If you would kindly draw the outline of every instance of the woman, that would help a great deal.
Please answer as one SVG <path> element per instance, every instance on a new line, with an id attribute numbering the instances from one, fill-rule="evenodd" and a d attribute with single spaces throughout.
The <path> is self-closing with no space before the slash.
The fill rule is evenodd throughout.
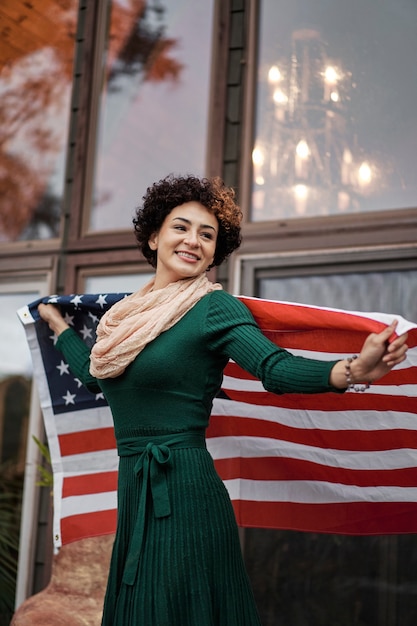
<path id="1" fill-rule="evenodd" d="M 233 192 L 220 181 L 191 177 L 166 178 L 148 189 L 142 207 L 137 210 L 134 225 L 139 248 L 156 272 L 153 280 L 140 291 L 114 305 L 103 317 L 97 330 L 97 340 L 91 352 L 52 305 L 39 305 L 40 314 L 58 336 L 57 347 L 62 351 L 74 374 L 92 391 L 102 390 L 112 410 L 119 456 L 118 521 L 102 622 L 106 626 L 255 626 L 260 624 L 241 556 L 236 524 L 228 494 L 216 473 L 204 439 L 213 399 L 221 387 L 223 369 L 230 358 L 261 380 L 267 390 L 277 393 L 339 392 L 356 383 L 370 383 L 404 360 L 407 347 L 405 335 L 387 343 L 395 328 L 395 323 L 380 333 L 368 336 L 359 357 L 330 363 L 292 356 L 266 339 L 243 304 L 206 278 L 206 270 L 219 264 L 239 246 L 241 213 L 235 202 Z"/>

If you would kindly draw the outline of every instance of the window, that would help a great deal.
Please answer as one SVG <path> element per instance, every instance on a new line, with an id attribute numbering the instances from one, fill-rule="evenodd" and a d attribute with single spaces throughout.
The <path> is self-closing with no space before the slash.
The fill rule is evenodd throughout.
<path id="1" fill-rule="evenodd" d="M 39 452 L 31 436 L 43 441 L 44 432 L 39 407 L 32 390 L 32 363 L 23 327 L 17 315 L 17 310 L 47 293 L 50 277 L 46 275 L 21 274 L 12 278 L 2 277 L 0 284 L 0 307 L 1 312 L 0 341 L 0 492 L 2 499 L 1 515 L 2 551 L 1 576 L 4 581 L 1 592 L 2 616 L 11 618 L 14 609 L 16 568 L 19 558 L 19 579 L 17 583 L 16 598 L 21 601 L 26 595 L 29 587 L 28 572 L 32 571 L 36 546 L 37 524 L 39 489 L 36 485 L 40 478 L 37 467 L 40 463 Z M 22 502 L 23 484 L 25 482 L 25 495 Z"/>
<path id="2" fill-rule="evenodd" d="M 83 277 L 83 281 L 85 286 L 83 290 L 87 293 L 114 293 L 121 292 L 132 293 L 138 290 L 151 280 L 153 273 L 120 273 L 114 274 L 110 273 L 110 267 L 106 267 L 106 274 L 95 274 L 90 272 Z"/>
<path id="3" fill-rule="evenodd" d="M 412 565 L 416 559 L 413 535 L 374 536 L 349 536 L 260 529 L 245 529 L 243 534 L 245 559 L 264 626 L 276 626 L 280 624 L 307 624 L 311 626 L 332 626 L 336 624 L 360 624 L 364 626 L 412 626 L 416 619 L 415 596 L 415 577 Z M 408 251 L 385 250 L 385 268 L 375 268 L 374 263 L 380 251 L 374 252 L 374 256 L 368 251 L 321 253 L 301 255 L 271 255 L 267 258 L 261 256 L 243 259 L 241 271 L 245 293 L 252 293 L 258 297 L 361 311 L 377 311 L 400 314 L 412 321 L 417 321 L 417 276 L 414 251 L 411 247 Z"/>
<path id="4" fill-rule="evenodd" d="M 251 220 L 256 221 L 334 215 L 415 207 L 417 203 L 417 184 L 414 171 L 414 157 L 417 147 L 417 129 L 415 107 L 417 96 L 417 67 L 414 61 L 417 53 L 417 4 L 412 0 L 367 3 L 357 0 L 347 3 L 342 0 L 302 0 L 293 4 L 280 0 L 261 0 L 258 39 L 257 95 L 255 109 L 255 132 L 252 156 L 252 187 Z"/>
<path id="5" fill-rule="evenodd" d="M 207 144 L 213 0 L 202 3 L 182 0 L 172 3 L 161 0 L 132 0 L 123 2 L 115 0 L 111 3 L 109 24 L 104 86 L 100 96 L 100 109 L 97 133 L 97 151 L 92 195 L 92 206 L 86 231 L 98 232 L 130 228 L 135 208 L 149 185 L 171 173 L 180 174 L 192 173 L 204 175 Z"/>
<path id="6" fill-rule="evenodd" d="M 2 7 L 0 15 L 2 26 L 0 39 L 0 242 L 34 239 L 47 239 L 58 237 L 60 229 L 60 216 L 64 182 L 64 168 L 69 119 L 73 69 L 74 48 L 78 1 L 72 0 L 64 3 L 41 2 L 34 9 L 31 3 L 20 3 L 19 8 Z"/>

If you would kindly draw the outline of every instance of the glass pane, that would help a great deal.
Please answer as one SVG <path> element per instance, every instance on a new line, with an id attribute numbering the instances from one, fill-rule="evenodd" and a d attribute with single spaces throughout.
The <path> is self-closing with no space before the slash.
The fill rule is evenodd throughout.
<path id="1" fill-rule="evenodd" d="M 1 409 L 0 422 L 1 426 L 0 433 L 0 462 L 9 461 L 19 461 L 20 472 L 24 470 L 27 419 L 29 415 L 29 402 L 32 372 L 32 364 L 29 350 L 20 320 L 18 319 L 16 310 L 39 297 L 35 291 L 26 293 L 0 293 L 1 322 L 0 327 L 0 387 L 3 391 L 1 395 L 3 400 Z"/>
<path id="2" fill-rule="evenodd" d="M 305 276 L 279 278 L 262 278 L 258 283 L 259 297 L 274 300 L 284 300 L 317 306 L 325 306 L 347 310 L 366 311 L 375 311 L 403 315 L 406 319 L 417 322 L 417 271 L 399 271 L 341 274 Z"/>
<path id="3" fill-rule="evenodd" d="M 338 214 L 413 207 L 417 206 L 417 182 L 414 163 L 417 146 L 416 102 L 417 96 L 417 3 L 413 0 L 366 2 L 359 0 L 300 0 L 290 3 L 283 0 L 261 0 L 260 12 L 255 138 L 253 152 L 252 220 L 256 221 L 280 218 Z"/>
<path id="4" fill-rule="evenodd" d="M 416 591 L 414 535 L 402 535 L 367 537 L 319 534 L 288 531 L 257 529 L 245 529 L 245 558 L 264 626 L 274 626 L 288 624 L 315 626 L 353 625 L 372 626 L 379 624 L 386 626 L 413 626 L 416 619 L 415 589 Z M 282 300 L 314 305 L 366 311 L 376 311 L 400 314 L 412 321 L 417 321 L 417 272 L 404 270 L 400 272 L 376 272 L 288 277 L 262 278 L 256 281 L 256 296 L 268 299 Z"/>
<path id="5" fill-rule="evenodd" d="M 35 11 L 31 3 L 2 3 L 0 24 L 0 242 L 33 239 L 47 239 L 59 236 L 60 208 L 64 183 L 64 161 L 68 130 L 78 0 L 69 0 L 64 3 L 38 2 Z"/>
<path id="6" fill-rule="evenodd" d="M 415 540 L 412 535 L 361 537 L 311 534 L 285 531 L 246 529 L 245 534 L 245 558 L 251 577 L 257 604 L 263 626 L 415 626 L 417 617 L 415 570 L 416 562 Z"/>
<path id="7" fill-rule="evenodd" d="M 149 185 L 172 172 L 204 174 L 207 133 L 213 1 L 199 2 L 188 0 L 162 1 L 126 0 L 112 3 L 105 85 L 101 100 L 95 181 L 89 227 L 89 231 L 104 231 L 131 227 L 134 210 Z"/>
<path id="8" fill-rule="evenodd" d="M 149 282 L 153 275 L 153 271 L 152 273 L 122 274 L 92 275 L 85 277 L 84 284 L 84 293 L 118 293 L 122 292 L 131 293 L 137 291 L 148 282 Z"/>
<path id="9" fill-rule="evenodd" d="M 0 327 L 0 502 L 0 547 L 2 555 L 0 562 L 0 578 L 2 582 L 0 590 L 0 602 L 2 623 L 9 623 L 13 612 L 15 596 L 15 584 L 19 543 L 21 504 L 25 468 L 26 446 L 28 434 L 32 377 L 32 363 L 23 328 L 15 311 L 40 296 L 37 292 L 15 293 L 7 293 L 7 287 L 5 292 L 0 293 L 1 322 Z"/>

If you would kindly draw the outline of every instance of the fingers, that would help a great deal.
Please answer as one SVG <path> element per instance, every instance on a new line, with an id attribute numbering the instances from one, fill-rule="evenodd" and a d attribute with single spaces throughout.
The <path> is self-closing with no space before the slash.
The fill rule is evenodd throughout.
<path id="1" fill-rule="evenodd" d="M 56 312 L 55 306 L 54 308 L 53 305 L 42 303 L 41 302 L 38 306 L 38 311 L 42 319 L 43 319 L 47 322 L 53 314 L 55 309 Z"/>
<path id="2" fill-rule="evenodd" d="M 381 339 L 387 341 L 386 353 L 383 355 L 382 360 L 388 367 L 392 368 L 405 360 L 408 347 L 406 341 L 409 333 L 405 333 L 397 337 L 393 338 L 391 342 L 389 341 L 398 325 L 398 320 L 394 320 L 391 324 L 384 329 L 380 334 Z"/>
<path id="3" fill-rule="evenodd" d="M 393 322 L 384 329 L 379 335 L 380 338 L 386 341 L 390 340 L 389 339 L 393 334 L 398 325 L 398 320 L 393 320 Z"/>
<path id="4" fill-rule="evenodd" d="M 394 347 L 391 345 L 388 347 L 387 352 L 383 357 L 383 362 L 387 364 L 390 368 L 402 362 L 406 359 L 407 354 L 408 346 L 405 342 L 405 336 L 403 341 L 403 343 Z"/>

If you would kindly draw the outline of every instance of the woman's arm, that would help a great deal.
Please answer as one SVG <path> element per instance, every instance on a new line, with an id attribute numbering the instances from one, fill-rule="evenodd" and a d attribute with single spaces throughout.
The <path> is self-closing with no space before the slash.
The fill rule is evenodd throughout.
<path id="1" fill-rule="evenodd" d="M 203 319 L 204 330 L 209 345 L 233 360 L 261 381 L 266 389 L 275 393 L 322 393 L 326 391 L 343 391 L 351 385 L 361 384 L 361 388 L 385 375 L 395 366 L 405 359 L 407 348 L 405 334 L 389 342 L 398 323 L 394 322 L 380 333 L 372 333 L 367 337 L 357 358 L 334 361 L 325 361 L 295 356 L 277 346 L 264 336 L 247 307 L 236 298 L 222 291 L 216 291 L 207 299 L 208 307 L 207 314 Z"/>
<path id="2" fill-rule="evenodd" d="M 38 305 L 38 311 L 41 317 L 48 325 L 50 329 L 54 332 L 57 337 L 64 331 L 70 327 L 65 321 L 57 307 L 51 304 L 44 304 L 42 303 Z"/>
<path id="3" fill-rule="evenodd" d="M 63 354 L 70 367 L 72 372 L 84 385 L 87 389 L 93 393 L 101 392 L 101 389 L 95 377 L 90 374 L 90 350 L 82 339 L 65 321 L 59 309 L 54 305 L 40 303 L 38 309 L 40 316 L 48 325 L 51 330 L 58 338 L 56 346 Z"/>

